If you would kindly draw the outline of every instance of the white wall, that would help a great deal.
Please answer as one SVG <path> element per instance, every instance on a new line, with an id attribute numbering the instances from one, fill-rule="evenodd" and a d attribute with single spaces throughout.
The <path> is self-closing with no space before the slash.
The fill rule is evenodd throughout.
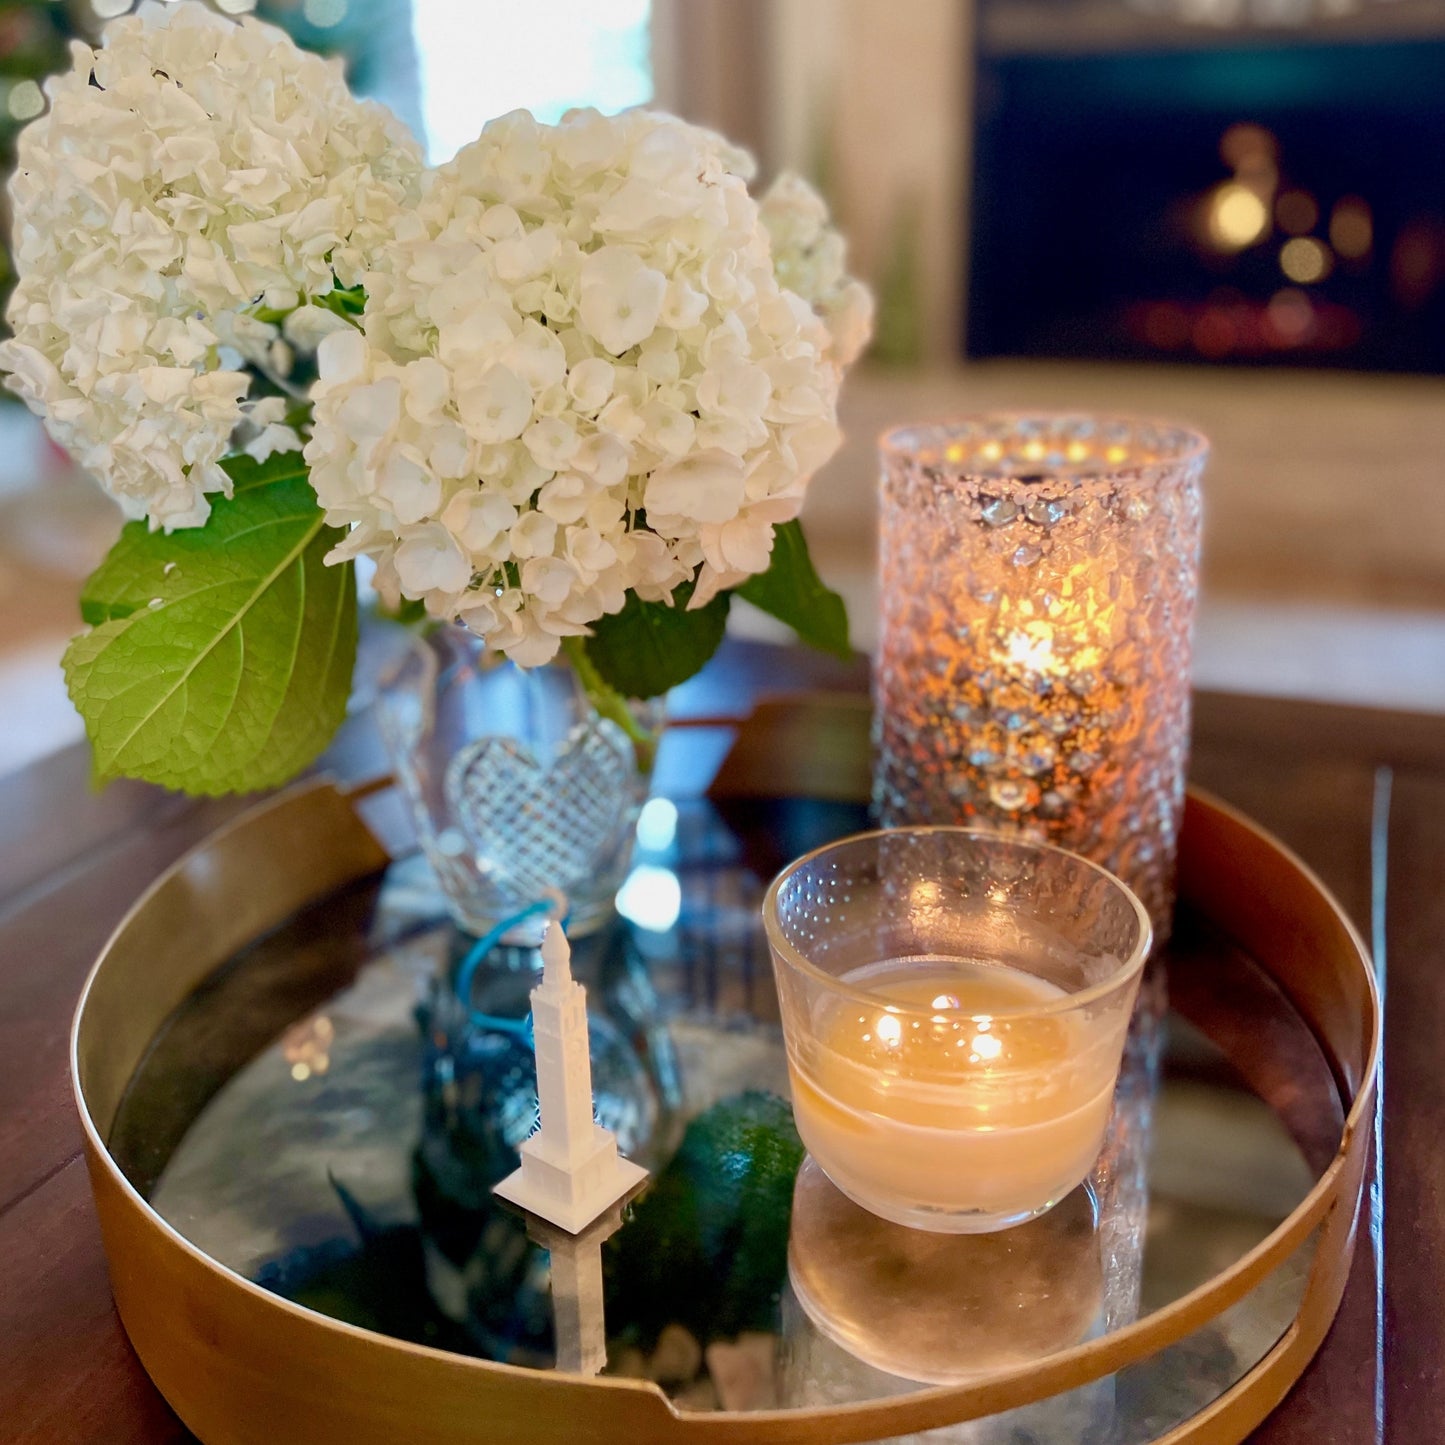
<path id="1" fill-rule="evenodd" d="M 926 355 L 938 360 L 956 355 L 966 240 L 964 219 L 969 180 L 972 85 L 973 0 L 894 0 L 774 0 L 771 17 L 771 150 L 777 162 L 806 170 L 822 134 L 831 137 L 835 200 L 859 273 L 876 278 L 894 246 L 899 216 L 913 203 L 919 210 Z"/>

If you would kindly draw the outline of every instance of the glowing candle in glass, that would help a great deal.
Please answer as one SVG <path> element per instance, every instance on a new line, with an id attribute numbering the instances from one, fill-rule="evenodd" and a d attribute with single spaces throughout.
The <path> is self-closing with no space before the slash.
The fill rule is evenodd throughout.
<path id="1" fill-rule="evenodd" d="M 1167 936 L 1189 732 L 1189 676 L 1200 537 L 1199 483 L 1208 444 L 1195 432 L 1160 423 L 1065 414 L 988 416 L 892 432 L 884 438 L 880 554 L 880 643 L 875 676 L 877 755 L 874 799 L 882 825 L 985 823 L 1077 851 L 1117 873 L 1144 899 L 1159 937 Z"/>
<path id="2" fill-rule="evenodd" d="M 923 827 L 859 835 L 809 854 L 786 869 L 770 888 L 763 908 L 780 998 L 797 1127 L 812 1157 L 844 1193 L 877 1215 L 911 1227 L 957 1233 L 1000 1229 L 1048 1210 L 1086 1178 L 1101 1149 L 1128 1024 L 1150 940 L 1149 916 L 1132 892 L 1100 867 L 1058 848 L 963 829 Z"/>

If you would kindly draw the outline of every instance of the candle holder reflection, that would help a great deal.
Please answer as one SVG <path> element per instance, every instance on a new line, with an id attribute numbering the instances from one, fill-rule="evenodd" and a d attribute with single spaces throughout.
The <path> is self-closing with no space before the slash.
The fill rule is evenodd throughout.
<path id="1" fill-rule="evenodd" d="M 808 1158 L 798 1174 L 789 1243 L 789 1282 L 803 1311 L 822 1334 L 874 1368 L 905 1379 L 934 1384 L 960 1384 L 1040 1359 L 1097 1335 L 1103 1328 L 1104 1271 L 1092 1192 L 1077 1189 L 1055 1211 L 1005 1232 L 985 1235 L 943 1235 L 911 1229 L 876 1217 L 850 1200 L 833 1185 L 816 1162 Z"/>

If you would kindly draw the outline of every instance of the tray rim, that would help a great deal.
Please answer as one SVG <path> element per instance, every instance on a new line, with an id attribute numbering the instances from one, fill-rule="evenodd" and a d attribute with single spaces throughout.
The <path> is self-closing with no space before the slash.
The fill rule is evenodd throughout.
<path id="1" fill-rule="evenodd" d="M 349 794 L 320 778 L 263 801 L 190 850 L 141 896 L 108 940 L 82 990 L 71 1033 L 72 1082 L 118 1310 L 147 1371 L 180 1416 L 209 1445 L 269 1441 L 281 1430 L 356 1445 L 405 1438 L 442 1445 L 476 1439 L 477 1407 L 491 1403 L 491 1422 L 507 1439 L 546 1441 L 589 1412 L 599 1439 L 672 1441 L 849 1441 L 917 1431 L 987 1415 L 1088 1383 L 1181 1339 L 1239 1300 L 1321 1231 L 1299 1313 L 1272 1350 L 1234 1386 L 1159 1441 L 1161 1445 L 1234 1445 L 1280 1401 L 1322 1342 L 1344 1292 L 1368 1153 L 1380 1043 L 1380 1006 L 1369 954 L 1357 931 L 1308 866 L 1240 812 L 1191 789 L 1181 843 L 1181 895 L 1248 948 L 1261 929 L 1278 944 L 1297 934 L 1328 957 L 1337 983 L 1352 987 L 1357 1016 L 1329 994 L 1297 947 L 1288 979 L 1260 959 L 1316 1033 L 1349 1105 L 1339 1148 L 1297 1210 L 1230 1269 L 1123 1330 L 977 1384 L 928 1388 L 900 1397 L 833 1406 L 705 1415 L 679 1411 L 651 1382 L 560 1375 L 466 1357 L 373 1334 L 282 1300 L 211 1260 L 151 1210 L 111 1159 L 95 1114 L 111 1114 L 155 1026 L 214 964 L 300 906 L 385 865 L 388 856 L 366 828 Z M 153 965 L 141 994 L 155 1020 L 149 1028 L 134 1022 L 135 978 L 117 995 L 117 969 L 139 952 Z M 277 889 L 252 890 L 248 906 L 236 907 L 220 876 L 224 865 L 275 875 Z M 191 945 L 189 980 L 156 979 L 156 957 L 185 955 Z M 295 867 L 290 852 L 308 841 L 310 871 Z M 760 707 L 753 720 L 764 727 L 773 704 Z M 1280 898 L 1295 905 L 1282 920 Z M 333 1408 L 315 1407 L 322 1392 Z"/>

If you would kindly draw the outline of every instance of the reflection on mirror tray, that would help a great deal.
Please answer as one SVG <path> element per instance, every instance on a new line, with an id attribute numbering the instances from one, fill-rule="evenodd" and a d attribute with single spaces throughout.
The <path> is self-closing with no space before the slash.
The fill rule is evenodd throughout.
<path id="1" fill-rule="evenodd" d="M 809 1157 L 797 1175 L 789 1246 L 789 1283 L 805 1315 L 824 1336 L 873 1367 L 905 1379 L 941 1384 L 963 1383 L 1027 1363 L 1079 1343 L 1102 1331 L 1104 1282 L 1095 1197 L 1087 1184 L 1079 1187 L 1050 1212 L 1003 1232 L 973 1235 L 945 1235 L 899 1226 L 869 1213 L 843 1195 Z"/>
<path id="2" fill-rule="evenodd" d="M 765 943 L 756 924 L 760 885 L 719 816 L 703 802 L 680 804 L 676 840 L 664 862 L 680 880 L 682 908 L 666 930 L 625 922 L 579 946 L 574 963 L 587 990 L 600 1101 L 626 1150 L 654 1171 L 645 1193 L 579 1240 L 555 1237 L 490 1196 L 530 1127 L 536 1085 L 515 1034 L 480 1026 L 440 985 L 462 945 L 406 867 L 341 906 L 332 899 L 245 950 L 180 1009 L 135 1078 L 110 1142 L 115 1157 L 165 1220 L 219 1262 L 306 1307 L 400 1338 L 521 1366 L 656 1380 L 682 1410 L 787 1408 L 879 1398 L 986 1373 L 1125 1325 L 1210 1278 L 1256 1244 L 1304 1195 L 1314 1176 L 1278 1117 L 1186 1023 L 1174 1018 L 1159 1097 L 1127 1078 L 1091 1185 L 1034 1223 L 989 1237 L 915 1235 L 856 1211 L 804 1159 L 787 1101 L 788 1075 Z M 1302 1276 L 1281 1276 L 1185 1343 L 1079 1392 L 938 1435 L 939 1440 L 1139 1445 L 1201 1408 L 1254 1365 L 1292 1319 Z M 515 948 L 494 958 L 470 1004 L 489 1018 L 522 1012 L 536 969 L 533 951 Z"/>

